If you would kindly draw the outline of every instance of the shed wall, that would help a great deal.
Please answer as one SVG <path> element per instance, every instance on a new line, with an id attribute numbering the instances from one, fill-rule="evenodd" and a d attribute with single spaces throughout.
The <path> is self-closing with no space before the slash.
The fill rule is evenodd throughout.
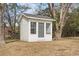
<path id="1" fill-rule="evenodd" d="M 22 18 L 20 25 L 20 40 L 25 41 L 29 40 L 28 39 L 28 29 L 29 31 L 28 26 L 28 20 L 25 20 L 28 18 Z"/>
<path id="2" fill-rule="evenodd" d="M 52 41 L 52 22 L 50 21 L 43 21 L 30 19 L 29 22 L 29 27 L 28 25 L 29 29 L 29 41 L 28 39 L 29 42 L 38 41 Z M 38 35 L 38 22 L 44 23 L 44 37 L 43 38 L 39 38 Z M 30 29 L 31 22 L 36 22 L 36 34 L 31 34 L 30 30 L 31 28 Z M 51 34 L 46 34 L 46 23 L 50 23 L 51 25 Z"/>
<path id="3" fill-rule="evenodd" d="M 20 40 L 25 41 L 31 42 L 40 41 L 52 41 L 52 22 L 50 21 L 46 21 L 38 20 L 28 19 L 23 17 L 20 24 Z M 44 37 L 43 38 L 39 38 L 38 35 L 38 22 L 44 23 Z M 32 29 L 30 28 L 31 22 L 32 22 L 36 22 L 36 34 L 31 34 L 30 30 Z M 51 34 L 46 34 L 46 23 L 50 23 L 51 25 L 50 24 L 51 28 Z"/>

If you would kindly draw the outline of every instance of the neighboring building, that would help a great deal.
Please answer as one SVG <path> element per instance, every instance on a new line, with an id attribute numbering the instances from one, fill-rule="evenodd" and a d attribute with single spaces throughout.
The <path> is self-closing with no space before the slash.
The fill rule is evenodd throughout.
<path id="1" fill-rule="evenodd" d="M 45 18 L 45 16 L 41 16 L 28 14 L 22 14 L 21 16 L 20 29 L 20 40 L 25 41 L 31 42 L 40 41 L 52 41 L 52 32 L 53 34 L 52 29 L 52 21 L 56 21 L 51 18 L 46 16 Z"/>

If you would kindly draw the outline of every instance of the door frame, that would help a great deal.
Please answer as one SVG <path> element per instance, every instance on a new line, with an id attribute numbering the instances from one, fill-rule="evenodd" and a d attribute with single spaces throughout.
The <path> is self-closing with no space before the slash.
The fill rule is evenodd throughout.
<path id="1" fill-rule="evenodd" d="M 44 38 L 45 37 L 44 32 L 44 22 L 38 22 L 38 38 Z M 43 34 L 42 32 L 40 33 L 44 35 L 39 37 L 39 24 L 42 23 L 43 25 Z"/>

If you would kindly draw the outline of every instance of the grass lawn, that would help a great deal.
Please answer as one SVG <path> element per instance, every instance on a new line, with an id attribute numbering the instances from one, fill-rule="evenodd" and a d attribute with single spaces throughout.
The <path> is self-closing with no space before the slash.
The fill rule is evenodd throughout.
<path id="1" fill-rule="evenodd" d="M 19 56 L 17 55 L 21 56 L 34 55 L 39 55 L 43 56 L 52 55 L 56 56 L 59 55 L 68 55 L 66 56 L 75 55 L 79 55 L 79 40 L 75 40 L 71 39 L 72 40 L 57 40 L 49 42 L 32 42 L 28 43 L 30 42 L 17 41 L 5 44 L 5 46 L 0 48 L 0 55 L 3 55 L 1 56 L 5 55 L 9 55 L 10 57 L 10 55 L 15 56 L 13 55 L 17 56 L 15 55 Z"/>

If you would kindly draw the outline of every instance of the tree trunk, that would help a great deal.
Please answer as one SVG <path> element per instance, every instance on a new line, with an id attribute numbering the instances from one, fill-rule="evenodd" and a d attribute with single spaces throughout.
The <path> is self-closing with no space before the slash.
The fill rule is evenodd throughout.
<path id="1" fill-rule="evenodd" d="M 16 32 L 16 3 L 14 3 L 14 18 L 15 16 L 14 21 L 14 32 Z"/>
<path id="2" fill-rule="evenodd" d="M 48 3 L 48 6 L 49 6 L 49 12 L 50 12 L 50 16 L 53 17 L 56 20 L 56 10 L 55 10 L 54 3 Z M 53 30 L 53 38 L 57 39 L 56 38 L 58 35 L 56 35 L 57 33 L 56 32 L 58 31 L 56 29 L 58 29 L 57 24 L 55 24 L 55 27 L 53 27 L 55 30 Z M 55 23 L 57 23 L 56 21 Z M 57 28 L 55 29 L 55 28 Z M 54 24 L 53 24 L 54 25 Z"/>
<path id="3" fill-rule="evenodd" d="M 71 3 L 62 3 L 61 5 L 60 14 L 60 18 L 58 23 L 56 20 L 56 24 L 55 37 L 57 39 L 61 39 L 63 30 L 63 28 L 66 22 L 66 21 L 65 17 L 66 19 L 66 15 L 70 6 L 71 6 Z M 55 20 L 56 18 L 56 13 L 54 5 L 54 3 L 47 4 L 49 5 L 49 10 L 51 15 L 52 15 Z"/>
<path id="4" fill-rule="evenodd" d="M 4 29 L 3 22 L 3 11 L 2 4 L 0 4 L 0 46 L 1 46 L 5 43 L 4 40 L 4 32 L 3 27 Z"/>
<path id="5" fill-rule="evenodd" d="M 56 27 L 55 36 L 56 39 L 61 39 L 62 35 L 63 29 L 64 24 L 60 24 L 56 23 Z"/>
<path id="6" fill-rule="evenodd" d="M 67 20 L 66 17 L 67 12 L 68 14 L 69 7 L 71 6 L 71 2 L 70 4 L 66 3 L 62 3 L 61 5 L 60 16 L 60 20 L 57 24 L 56 22 L 57 27 L 56 25 L 56 30 L 57 30 L 55 34 L 56 34 L 56 38 L 59 39 L 61 39 L 63 30 L 63 28 Z"/>
<path id="7" fill-rule="evenodd" d="M 55 19 L 56 15 L 56 12 L 54 7 L 54 3 L 48 3 L 50 15 L 52 17 Z"/>

